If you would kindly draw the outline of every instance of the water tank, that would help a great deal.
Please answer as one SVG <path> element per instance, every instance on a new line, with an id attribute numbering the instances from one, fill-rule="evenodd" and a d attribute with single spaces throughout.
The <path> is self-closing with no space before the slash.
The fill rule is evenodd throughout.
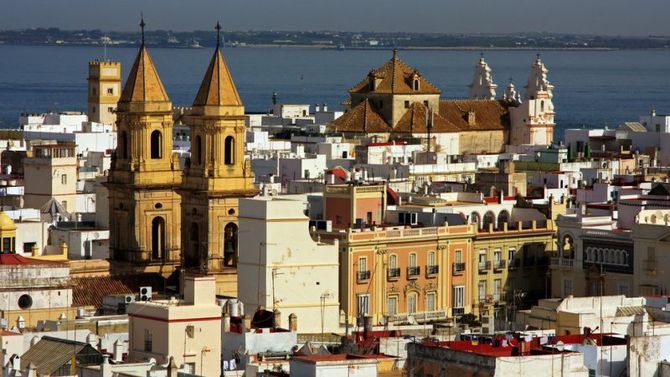
<path id="1" fill-rule="evenodd" d="M 240 317 L 239 309 L 237 300 L 231 299 L 232 300 L 228 300 L 228 314 L 232 317 Z"/>

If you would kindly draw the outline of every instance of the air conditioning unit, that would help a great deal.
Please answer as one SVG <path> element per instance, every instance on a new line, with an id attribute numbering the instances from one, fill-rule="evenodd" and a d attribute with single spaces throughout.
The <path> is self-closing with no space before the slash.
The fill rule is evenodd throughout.
<path id="1" fill-rule="evenodd" d="M 125 294 L 123 298 L 123 303 L 127 304 L 131 303 L 135 301 L 135 295 L 133 294 Z"/>
<path id="2" fill-rule="evenodd" d="M 150 286 L 146 286 L 144 287 L 140 287 L 139 301 L 151 301 L 152 295 L 152 287 Z"/>

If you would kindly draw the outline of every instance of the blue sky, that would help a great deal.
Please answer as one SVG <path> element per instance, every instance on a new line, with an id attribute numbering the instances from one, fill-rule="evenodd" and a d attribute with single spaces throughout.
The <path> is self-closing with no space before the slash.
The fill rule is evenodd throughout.
<path id="1" fill-rule="evenodd" d="M 143 11 L 150 29 L 187 30 L 209 30 L 218 18 L 227 30 L 321 30 L 462 33 L 500 33 L 534 31 L 619 35 L 670 35 L 670 27 L 666 19 L 670 11 L 670 0 L 413 0 L 407 1 L 387 0 L 108 0 L 104 2 L 96 0 L 2 0 L 0 7 L 0 29 L 39 27 L 59 27 L 65 29 L 133 30 L 137 28 L 139 13 Z"/>

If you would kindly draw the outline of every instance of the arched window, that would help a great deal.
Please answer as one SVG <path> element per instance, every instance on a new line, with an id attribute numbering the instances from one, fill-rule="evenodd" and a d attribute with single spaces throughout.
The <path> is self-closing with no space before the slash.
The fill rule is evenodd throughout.
<path id="1" fill-rule="evenodd" d="M 189 268 L 200 267 L 200 242 L 199 227 L 197 223 L 193 222 L 190 227 L 189 240 L 189 246 L 186 254 L 185 261 L 185 267 Z"/>
<path id="2" fill-rule="evenodd" d="M 570 235 L 566 235 L 563 239 L 563 241 L 561 245 L 562 247 L 562 257 L 565 258 L 570 258 L 570 259 L 574 258 L 574 242 L 571 236 Z M 596 255 L 594 254 L 591 258 L 591 260 L 595 260 L 596 259 Z"/>
<path id="3" fill-rule="evenodd" d="M 202 157 L 202 143 L 201 136 L 197 135 L 195 139 L 194 150 L 195 148 L 195 160 L 198 165 L 202 165 L 203 164 Z"/>
<path id="4" fill-rule="evenodd" d="M 238 226 L 234 223 L 228 223 L 224 229 L 224 264 L 227 266 L 236 266 L 237 262 L 238 248 Z"/>
<path id="5" fill-rule="evenodd" d="M 161 159 L 163 151 L 162 150 L 162 135 L 160 131 L 156 130 L 151 133 L 151 159 Z"/>
<path id="6" fill-rule="evenodd" d="M 488 230 L 489 226 L 489 224 L 493 224 L 495 227 L 495 220 L 496 218 L 494 213 L 490 211 L 489 211 L 485 213 L 483 220 L 482 229 L 487 230 Z"/>
<path id="7" fill-rule="evenodd" d="M 506 210 L 504 210 L 500 212 L 498 216 L 498 229 L 503 229 L 504 225 L 502 224 L 508 223 L 509 219 L 509 212 Z"/>
<path id="8" fill-rule="evenodd" d="M 545 110 L 545 102 L 542 100 L 540 103 L 540 108 L 541 112 L 544 112 Z"/>
<path id="9" fill-rule="evenodd" d="M 126 160 L 124 159 L 128 159 L 128 138 L 127 133 L 126 131 L 122 131 L 120 136 L 120 158 Z"/>
<path id="10" fill-rule="evenodd" d="M 477 228 L 480 228 L 480 217 L 478 213 L 476 212 L 472 212 L 470 215 L 470 223 L 473 224 L 477 224 Z"/>
<path id="11" fill-rule="evenodd" d="M 224 163 L 227 165 L 232 165 L 234 164 L 235 156 L 235 141 L 233 137 L 232 136 L 228 136 L 225 140 L 225 146 L 224 153 L 225 151 L 224 159 Z"/>
<path id="12" fill-rule="evenodd" d="M 165 255 L 166 229 L 164 217 L 155 217 L 152 221 L 152 250 L 151 259 L 155 261 L 163 259 Z"/>

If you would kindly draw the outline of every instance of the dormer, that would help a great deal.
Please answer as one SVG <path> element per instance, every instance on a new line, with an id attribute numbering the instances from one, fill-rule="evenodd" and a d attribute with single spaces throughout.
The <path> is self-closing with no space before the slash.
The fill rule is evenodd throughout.
<path id="1" fill-rule="evenodd" d="M 371 71 L 370 71 L 368 75 L 369 85 L 369 91 L 373 92 L 377 90 L 382 80 L 380 76 L 373 70 Z"/>
<path id="2" fill-rule="evenodd" d="M 475 126 L 476 124 L 476 116 L 475 112 L 471 110 L 467 112 L 467 121 L 469 126 Z"/>
<path id="3" fill-rule="evenodd" d="M 411 87 L 413 91 L 419 91 L 421 90 L 420 85 L 420 76 L 418 72 L 416 71 L 415 70 L 412 74 L 411 79 Z"/>

